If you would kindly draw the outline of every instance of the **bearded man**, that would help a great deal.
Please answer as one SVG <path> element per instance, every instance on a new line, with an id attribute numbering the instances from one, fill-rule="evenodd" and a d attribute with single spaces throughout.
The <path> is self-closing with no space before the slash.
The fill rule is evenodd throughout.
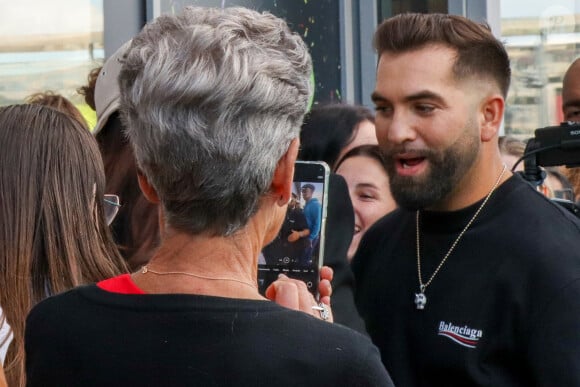
<path id="1" fill-rule="evenodd" d="M 508 171 L 499 153 L 498 136 L 510 80 L 510 66 L 506 50 L 486 26 L 459 16 L 436 14 L 402 14 L 387 20 L 380 25 L 375 35 L 375 47 L 379 53 L 376 87 L 372 97 L 376 107 L 376 130 L 379 143 L 388 163 L 391 190 L 399 208 L 377 222 L 366 234 L 352 263 L 357 283 L 356 302 L 369 334 L 381 351 L 382 359 L 396 386 L 580 386 L 580 222 L 566 210 L 552 203 L 522 179 Z"/>

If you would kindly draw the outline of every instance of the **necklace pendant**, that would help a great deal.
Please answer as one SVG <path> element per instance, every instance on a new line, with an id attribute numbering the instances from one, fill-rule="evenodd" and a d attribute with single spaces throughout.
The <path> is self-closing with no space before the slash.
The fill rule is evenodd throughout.
<path id="1" fill-rule="evenodd" d="M 415 293 L 414 303 L 416 304 L 416 308 L 419 310 L 423 310 L 424 309 L 427 302 L 427 298 L 424 293 L 422 289 L 420 293 Z"/>

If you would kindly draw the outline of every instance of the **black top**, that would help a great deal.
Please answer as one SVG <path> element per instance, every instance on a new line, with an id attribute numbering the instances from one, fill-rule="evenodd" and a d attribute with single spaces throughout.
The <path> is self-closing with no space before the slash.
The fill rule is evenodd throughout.
<path id="1" fill-rule="evenodd" d="M 415 309 L 414 295 L 419 292 L 417 268 L 415 212 L 399 209 L 382 219 L 367 232 L 353 261 L 353 269 L 357 283 L 356 302 L 373 342 L 379 347 L 384 364 L 398 386 L 580 386 L 580 223 L 575 217 L 537 192 L 515 175 L 498 188 L 425 292 L 427 303 L 424 310 Z M 423 282 L 427 282 L 449 248 L 482 202 L 461 210 L 452 212 L 421 212 L 421 262 Z"/>
<path id="2" fill-rule="evenodd" d="M 34 307 L 28 318 L 25 337 L 27 386 L 339 386 L 393 386 L 380 361 L 378 351 L 366 337 L 342 326 L 327 323 L 302 313 L 283 308 L 271 302 L 190 295 L 139 295 L 110 293 L 90 284 L 45 300 Z"/>

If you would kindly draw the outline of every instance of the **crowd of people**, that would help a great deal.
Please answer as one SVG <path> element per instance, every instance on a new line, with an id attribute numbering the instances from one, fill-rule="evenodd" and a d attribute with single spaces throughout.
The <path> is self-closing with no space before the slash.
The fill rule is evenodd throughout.
<path id="1" fill-rule="evenodd" d="M 378 60 L 372 109 L 347 103 L 310 106 L 312 62 L 306 44 L 281 18 L 240 7 L 216 8 L 187 7 L 179 14 L 156 17 L 88 77 L 88 84 L 79 90 L 99 118 L 93 132 L 71 102 L 54 92 L 35 93 L 22 104 L 0 107 L 0 205 L 2 209 L 0 257 L 0 386 L 194 385 L 229 386 L 311 385 L 324 386 L 580 386 L 580 221 L 572 209 L 580 194 L 577 169 L 546 168 L 538 185 L 525 180 L 526 141 L 499 134 L 511 77 L 508 53 L 486 24 L 449 14 L 401 14 L 382 21 L 373 38 Z M 315 293 L 301 280 L 282 274 L 262 293 L 258 285 L 258 263 L 308 266 L 321 243 L 325 257 Z M 573 122 L 580 109 L 580 61 L 573 62 L 565 75 L 562 93 L 564 118 Z M 294 174 L 297 160 L 325 162 L 331 171 L 324 200 L 312 182 L 295 183 Z M 278 259 L 286 251 L 288 263 Z"/>

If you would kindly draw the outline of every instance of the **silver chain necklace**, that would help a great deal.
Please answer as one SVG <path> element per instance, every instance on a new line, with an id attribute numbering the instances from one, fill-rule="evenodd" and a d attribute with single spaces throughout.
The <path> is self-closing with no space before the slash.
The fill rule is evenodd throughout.
<path id="1" fill-rule="evenodd" d="M 504 165 L 502 171 L 491 189 L 475 213 L 460 233 L 451 246 L 431 276 L 427 282 L 423 283 L 421 269 L 420 246 L 420 227 L 419 225 L 420 211 L 416 211 L 416 248 L 417 264 L 419 287 L 420 292 L 415 294 L 414 302 L 418 310 L 423 310 L 427 302 L 427 298 L 425 295 L 425 289 L 429 286 L 457 245 L 465 233 L 474 221 L 488 201 L 495 190 L 498 186 L 507 168 L 505 164 Z"/>

